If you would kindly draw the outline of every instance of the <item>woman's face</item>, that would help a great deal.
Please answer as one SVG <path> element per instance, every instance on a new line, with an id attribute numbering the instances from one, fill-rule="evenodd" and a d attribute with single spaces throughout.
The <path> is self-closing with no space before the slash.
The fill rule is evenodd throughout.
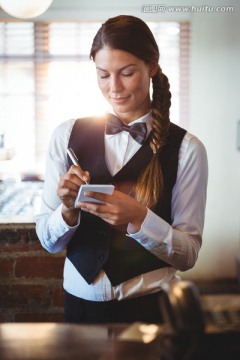
<path id="1" fill-rule="evenodd" d="M 105 98 L 112 106 L 117 116 L 126 123 L 128 123 L 145 115 L 150 111 L 150 98 L 149 94 L 150 78 L 153 74 L 151 69 L 155 66 L 147 65 L 141 60 L 128 52 L 120 50 L 113 49 L 106 47 L 97 52 L 95 59 L 97 74 L 98 84 Z"/>

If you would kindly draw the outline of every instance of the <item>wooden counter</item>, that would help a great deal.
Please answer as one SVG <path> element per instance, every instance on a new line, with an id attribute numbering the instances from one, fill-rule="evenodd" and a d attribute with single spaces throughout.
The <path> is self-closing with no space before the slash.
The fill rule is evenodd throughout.
<path id="1" fill-rule="evenodd" d="M 73 360 L 71 359 L 85 360 L 159 360 L 160 356 L 159 352 L 158 341 L 155 340 L 147 344 L 142 341 L 130 341 L 122 340 L 118 337 L 129 325 L 121 325 L 117 324 L 113 325 L 80 325 L 47 323 L 20 323 L 18 324 L 4 324 L 0 325 L 0 356 L 1 360 L 38 360 L 42 359 L 47 360 Z"/>
<path id="2" fill-rule="evenodd" d="M 197 342 L 197 346 L 185 336 L 177 337 L 169 331 L 167 325 L 158 326 L 137 323 L 127 324 L 79 325 L 59 323 L 6 323 L 0 325 L 0 359 L 3 360 L 186 360 L 239 360 L 240 353 L 239 332 L 231 333 L 219 333 L 205 334 L 202 340 Z M 149 339 L 149 337 L 153 332 L 148 329 L 149 325 L 156 329 L 154 336 Z M 189 350 L 194 344 L 194 351 Z M 142 331 L 142 325 L 145 330 Z"/>

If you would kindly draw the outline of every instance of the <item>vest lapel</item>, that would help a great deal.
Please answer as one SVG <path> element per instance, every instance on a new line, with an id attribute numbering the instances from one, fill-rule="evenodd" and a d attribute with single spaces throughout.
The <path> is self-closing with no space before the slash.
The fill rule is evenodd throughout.
<path id="1" fill-rule="evenodd" d="M 101 118 L 95 117 L 97 118 L 84 118 L 76 120 L 71 135 L 69 142 L 69 146 L 73 149 L 77 156 L 82 169 L 89 171 L 91 178 L 92 183 L 106 184 L 111 182 L 112 177 L 106 165 L 105 160 L 104 137 L 105 125 L 106 117 Z M 72 164 L 69 160 L 69 166 Z"/>
<path id="2" fill-rule="evenodd" d="M 123 180 L 121 179 L 126 179 L 126 175 L 129 180 L 136 179 L 141 171 L 146 168 L 146 167 L 150 161 L 152 156 L 152 151 L 149 144 L 149 140 L 147 139 L 143 145 L 141 147 L 133 156 L 122 168 L 120 171 L 113 176 L 113 180 L 116 181 Z"/>

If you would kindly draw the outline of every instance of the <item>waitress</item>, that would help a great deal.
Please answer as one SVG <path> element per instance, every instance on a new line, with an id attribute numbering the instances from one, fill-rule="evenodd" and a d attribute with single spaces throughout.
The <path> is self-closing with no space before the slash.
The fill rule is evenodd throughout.
<path id="1" fill-rule="evenodd" d="M 131 322 L 138 321 L 159 323 L 162 319 L 158 304 L 163 284 L 180 281 L 177 270 L 186 271 L 194 266 L 202 243 L 208 174 L 207 157 L 204 146 L 198 138 L 171 122 L 169 116 L 171 96 L 169 83 L 159 64 L 159 49 L 151 31 L 145 22 L 133 16 L 123 15 L 108 19 L 101 27 L 94 38 L 90 55 L 96 66 L 97 79 L 100 90 L 114 110 L 104 116 L 70 120 L 63 123 L 55 129 L 50 142 L 47 157 L 45 182 L 41 210 L 36 219 L 37 233 L 43 247 L 53 254 L 66 248 L 66 257 L 64 269 L 65 316 L 66 322 L 83 323 Z M 86 196 L 103 201 L 102 203 L 80 202 L 74 205 L 80 187 L 86 181 L 96 184 L 114 184 L 115 189 L 112 195 L 87 192 Z M 69 147 L 73 149 L 82 167 L 73 165 L 66 152 Z"/>

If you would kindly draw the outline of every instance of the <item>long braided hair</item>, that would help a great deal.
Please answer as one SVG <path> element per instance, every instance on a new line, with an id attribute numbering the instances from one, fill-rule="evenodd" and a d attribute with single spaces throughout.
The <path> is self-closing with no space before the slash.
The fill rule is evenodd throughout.
<path id="1" fill-rule="evenodd" d="M 171 96 L 168 78 L 163 74 L 159 64 L 157 71 L 152 78 L 152 95 L 151 108 L 153 121 L 152 126 L 152 130 L 150 136 L 150 145 L 153 152 L 152 158 L 145 170 L 138 180 L 134 190 L 134 197 L 141 203 L 153 210 L 163 190 L 163 177 L 159 159 L 159 153 L 167 141 L 169 130 L 170 121 L 169 116 L 169 111 L 171 104 Z M 114 49 L 122 50 L 130 53 L 148 64 L 154 61 L 159 62 L 159 50 L 155 39 L 150 29 L 144 21 L 136 17 L 128 15 L 121 15 L 109 19 L 102 25 L 93 40 L 90 54 L 90 58 L 94 60 L 97 52 L 104 47 L 108 47 Z"/>

